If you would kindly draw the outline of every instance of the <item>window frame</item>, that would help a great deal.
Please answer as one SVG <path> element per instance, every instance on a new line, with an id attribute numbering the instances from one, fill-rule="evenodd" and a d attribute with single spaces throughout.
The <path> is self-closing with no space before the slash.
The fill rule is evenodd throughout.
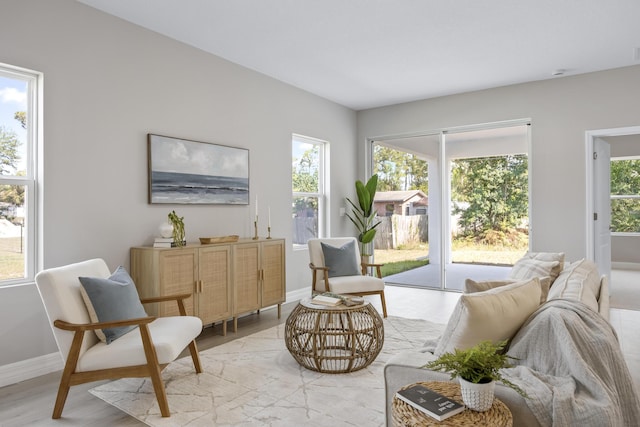
<path id="1" fill-rule="evenodd" d="M 23 225 L 25 232 L 23 253 L 24 257 L 24 276 L 20 278 L 0 280 L 0 287 L 5 287 L 33 283 L 37 269 L 41 265 L 42 253 L 42 232 L 41 217 L 42 195 L 40 178 L 42 174 L 42 166 L 40 161 L 42 157 L 43 73 L 3 63 L 0 63 L 0 75 L 7 78 L 26 81 L 27 87 L 26 126 L 25 155 L 25 176 L 0 174 L 0 185 L 21 185 L 25 187 L 24 213 L 24 220 Z"/>
<path id="2" fill-rule="evenodd" d="M 609 191 L 610 202 L 613 202 L 613 200 L 636 200 L 640 199 L 640 194 L 636 194 L 614 195 Z M 630 155 L 628 156 L 618 156 L 609 158 L 611 163 L 618 161 L 623 161 L 640 160 L 640 155 Z M 636 236 L 640 236 L 640 231 L 634 232 L 627 231 L 619 232 L 611 230 L 611 236 L 630 237 Z"/>
<path id="3" fill-rule="evenodd" d="M 292 178 L 292 203 L 295 198 L 300 197 L 316 197 L 318 201 L 318 238 L 326 237 L 326 231 L 328 228 L 328 199 L 326 190 L 328 187 L 328 156 L 329 144 L 327 141 L 316 138 L 294 133 L 291 138 L 292 156 L 293 163 L 293 146 L 295 142 L 311 144 L 318 147 L 318 188 L 317 192 L 297 192 L 293 190 L 293 175 Z M 292 247 L 294 251 L 308 249 L 307 244 L 299 244 L 294 242 L 292 237 Z"/>

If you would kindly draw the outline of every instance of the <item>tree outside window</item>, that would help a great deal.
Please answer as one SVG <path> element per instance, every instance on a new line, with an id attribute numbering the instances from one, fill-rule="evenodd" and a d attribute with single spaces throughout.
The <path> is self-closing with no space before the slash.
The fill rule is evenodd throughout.
<path id="1" fill-rule="evenodd" d="M 611 215 L 611 231 L 621 233 L 640 233 L 640 159 L 635 158 L 612 158 L 610 171 Z"/>
<path id="2" fill-rule="evenodd" d="M 33 279 L 34 274 L 35 234 L 35 173 L 32 159 L 36 144 L 36 97 L 39 76 L 35 73 L 0 64 L 0 284 L 18 283 Z"/>
<path id="3" fill-rule="evenodd" d="M 324 149 L 325 143 L 311 138 L 294 135 L 292 141 L 292 213 L 293 243 L 294 247 L 306 247 L 307 240 L 322 236 L 322 228 L 324 221 Z"/>

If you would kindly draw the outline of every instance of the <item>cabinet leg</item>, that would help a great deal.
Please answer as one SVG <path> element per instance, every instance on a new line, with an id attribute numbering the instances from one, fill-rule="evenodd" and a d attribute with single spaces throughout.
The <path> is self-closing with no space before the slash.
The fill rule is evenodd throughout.
<path id="1" fill-rule="evenodd" d="M 281 317 L 281 304 L 278 304 L 277 306 L 278 316 L 277 314 L 279 320 Z"/>
<path id="2" fill-rule="evenodd" d="M 233 320 L 233 325 L 234 333 L 238 332 L 237 331 L 237 317 L 234 317 Z"/>
<path id="3" fill-rule="evenodd" d="M 225 318 L 222 323 L 223 332 L 223 336 L 226 336 L 227 334 L 227 321 Z"/>

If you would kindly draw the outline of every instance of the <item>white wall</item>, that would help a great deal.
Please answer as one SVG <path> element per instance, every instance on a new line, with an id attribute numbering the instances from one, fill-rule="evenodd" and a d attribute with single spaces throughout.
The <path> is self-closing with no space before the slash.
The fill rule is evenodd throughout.
<path id="1" fill-rule="evenodd" d="M 366 139 L 388 135 L 407 134 L 484 123 L 531 118 L 532 150 L 530 161 L 532 177 L 532 250 L 537 251 L 564 251 L 569 261 L 586 257 L 586 242 L 585 131 L 640 125 L 640 65 L 602 72 L 560 78 L 414 102 L 358 112 L 358 140 L 360 155 L 364 156 Z"/>
<path id="2" fill-rule="evenodd" d="M 71 0 L 3 0 L 0 9 L 3 23 L 0 27 L 0 62 L 44 72 L 44 268 L 102 256 L 112 268 L 129 265 L 129 247 L 151 243 L 159 225 L 172 209 L 185 218 L 187 241 L 198 241 L 198 237 L 234 234 L 251 237 L 255 195 L 259 196 L 261 215 L 260 234 L 265 236 L 267 207 L 271 207 L 272 235 L 287 238 L 287 292 L 295 292 L 311 285 L 307 252 L 291 252 L 291 134 L 299 133 L 331 142 L 331 173 L 341 178 L 331 181 L 331 230 L 334 235 L 354 233 L 347 221 L 338 214 L 343 199 L 354 191 L 356 114 L 349 109 L 103 13 Z M 251 206 L 155 205 L 147 204 L 147 132 L 250 149 L 250 178 Z M 0 288 L 0 367 L 57 352 L 35 285 Z"/>

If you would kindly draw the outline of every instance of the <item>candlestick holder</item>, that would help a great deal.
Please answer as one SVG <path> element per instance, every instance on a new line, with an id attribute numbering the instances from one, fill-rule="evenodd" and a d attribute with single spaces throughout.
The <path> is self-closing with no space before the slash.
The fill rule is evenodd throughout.
<path id="1" fill-rule="evenodd" d="M 271 228 L 272 227 L 268 226 L 268 234 L 267 239 L 272 239 L 271 234 Z"/>
<path id="2" fill-rule="evenodd" d="M 258 228 L 257 221 L 258 220 L 254 221 L 254 238 L 253 236 L 252 240 L 258 240 Z"/>

